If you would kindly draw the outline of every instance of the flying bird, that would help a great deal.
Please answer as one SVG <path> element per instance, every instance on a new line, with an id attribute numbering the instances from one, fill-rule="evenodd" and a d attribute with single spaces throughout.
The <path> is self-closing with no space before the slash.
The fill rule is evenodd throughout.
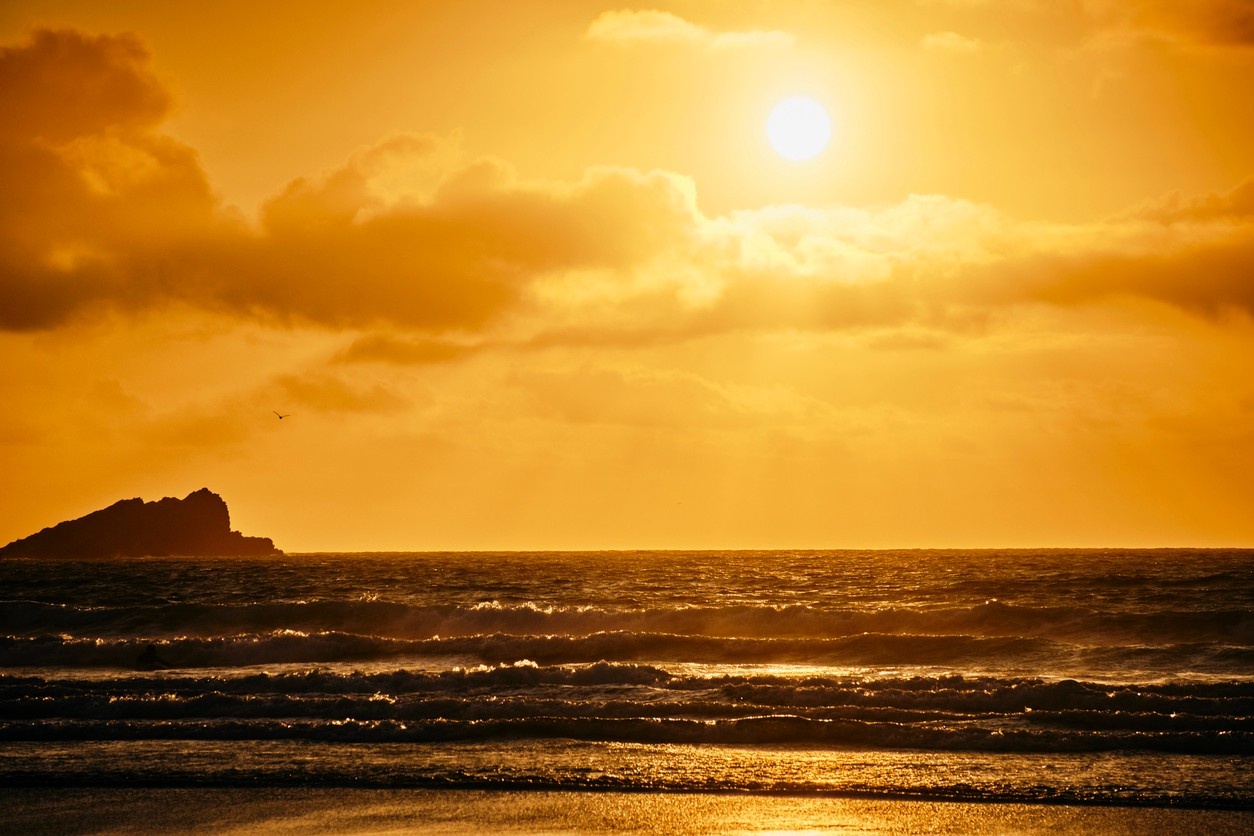
<path id="1" fill-rule="evenodd" d="M 281 420 L 287 417 L 290 417 L 290 414 L 281 414 L 276 411 L 272 410 L 277 417 Z"/>

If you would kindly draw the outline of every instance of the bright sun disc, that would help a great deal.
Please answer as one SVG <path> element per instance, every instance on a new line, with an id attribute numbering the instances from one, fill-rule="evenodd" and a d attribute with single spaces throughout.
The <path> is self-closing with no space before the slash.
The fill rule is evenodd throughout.
<path id="1" fill-rule="evenodd" d="M 766 128 L 768 139 L 773 149 L 783 157 L 793 160 L 804 160 L 812 158 L 824 150 L 831 138 L 831 124 L 828 114 L 821 104 L 812 99 L 804 97 L 793 97 L 780 102 L 769 115 Z"/>

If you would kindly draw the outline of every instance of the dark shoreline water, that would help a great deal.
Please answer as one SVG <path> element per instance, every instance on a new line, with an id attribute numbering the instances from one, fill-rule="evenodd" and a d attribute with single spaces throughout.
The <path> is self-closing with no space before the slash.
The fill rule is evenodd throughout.
<path id="1" fill-rule="evenodd" d="M 575 793 L 686 794 L 992 804 L 1032 804 L 1137 808 L 1254 811 L 1254 799 L 1243 795 L 1225 797 L 1199 785 L 1190 791 L 1133 784 L 1128 778 L 1162 766 L 1161 760 L 1147 752 L 1110 756 L 1097 767 L 1081 758 L 1009 758 L 984 755 L 956 760 L 923 752 L 887 753 L 877 750 L 819 750 L 795 747 L 722 747 L 718 753 L 686 751 L 675 747 L 636 745 L 609 754 L 595 744 L 558 740 L 545 745 L 520 744 L 516 753 L 503 759 L 500 748 L 454 746 L 445 751 L 388 743 L 388 751 L 363 751 L 367 744 L 262 744 L 247 742 L 205 749 L 185 744 L 153 748 L 154 740 L 139 748 L 115 744 L 108 754 L 88 748 L 40 745 L 37 751 L 0 747 L 0 787 L 36 789 L 212 789 L 275 788 Z M 679 777 L 653 765 L 672 759 L 713 772 L 731 762 L 757 776 L 734 785 L 693 782 L 691 774 Z M 1200 776 L 1221 778 L 1226 771 L 1246 769 L 1244 760 L 1198 757 L 1172 764 L 1175 770 L 1195 768 Z M 963 781 L 947 782 L 930 773 L 960 771 Z M 1039 781 L 1044 775 L 1053 777 L 1053 786 Z"/>
<path id="2" fill-rule="evenodd" d="M 494 832 L 660 832 L 675 833 L 802 832 L 1087 834 L 1242 834 L 1254 831 L 1250 813 L 1230 811 L 1002 803 L 984 804 L 851 798 L 825 798 L 697 793 L 505 792 L 470 790 L 391 790 L 276 788 L 230 789 L 59 789 L 55 791 L 0 788 L 0 804 L 9 812 L 0 822 L 1 834 L 143 833 L 392 834 L 399 832 L 477 833 Z"/>
<path id="3" fill-rule="evenodd" d="M 35 787 L 351 787 L 529 791 L 711 793 L 1246 810 L 1254 803 L 1254 550 L 1017 550 L 885 552 L 673 552 L 294 555 L 278 558 L 4 561 L 0 570 L 0 785 Z M 137 656 L 150 643 L 169 669 L 136 671 Z"/>

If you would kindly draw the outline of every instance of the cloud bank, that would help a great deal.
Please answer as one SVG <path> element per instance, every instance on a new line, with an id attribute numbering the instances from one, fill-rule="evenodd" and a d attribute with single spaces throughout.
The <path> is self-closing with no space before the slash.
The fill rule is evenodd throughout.
<path id="1" fill-rule="evenodd" d="M 143 45 L 130 36 L 91 36 L 68 30 L 44 30 L 0 53 L 0 89 L 12 107 L 0 133 L 0 264 L 0 328 L 15 331 L 56 328 L 101 310 L 137 311 L 177 303 L 248 318 L 340 328 L 385 325 L 434 334 L 484 335 L 507 326 L 532 342 L 596 340 L 628 344 L 730 331 L 918 324 L 956 328 L 1013 305 L 1075 305 L 1135 296 L 1205 314 L 1254 311 L 1254 184 L 1247 182 L 1224 194 L 1168 197 L 1090 224 L 1019 223 L 992 208 L 945 196 L 913 195 L 895 205 L 873 208 L 776 206 L 709 217 L 700 210 L 694 183 L 673 172 L 598 168 L 574 182 L 528 182 L 499 159 L 464 160 L 447 138 L 404 135 L 389 137 L 328 172 L 293 181 L 265 204 L 253 223 L 220 205 L 194 150 L 161 132 L 172 98 L 153 73 Z M 423 343 L 413 357 L 458 355 Z M 376 345 L 357 349 L 380 357 L 397 350 Z"/>

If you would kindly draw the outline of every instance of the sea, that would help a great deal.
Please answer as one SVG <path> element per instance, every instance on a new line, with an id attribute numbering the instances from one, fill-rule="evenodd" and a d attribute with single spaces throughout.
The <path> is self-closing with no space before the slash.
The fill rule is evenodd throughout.
<path id="1" fill-rule="evenodd" d="M 1254 550 L 1061 550 L 713 551 L 303 554 L 263 557 L 0 561 L 0 786 L 23 788 L 351 788 L 604 793 L 693 793 L 1254 810 Z"/>

